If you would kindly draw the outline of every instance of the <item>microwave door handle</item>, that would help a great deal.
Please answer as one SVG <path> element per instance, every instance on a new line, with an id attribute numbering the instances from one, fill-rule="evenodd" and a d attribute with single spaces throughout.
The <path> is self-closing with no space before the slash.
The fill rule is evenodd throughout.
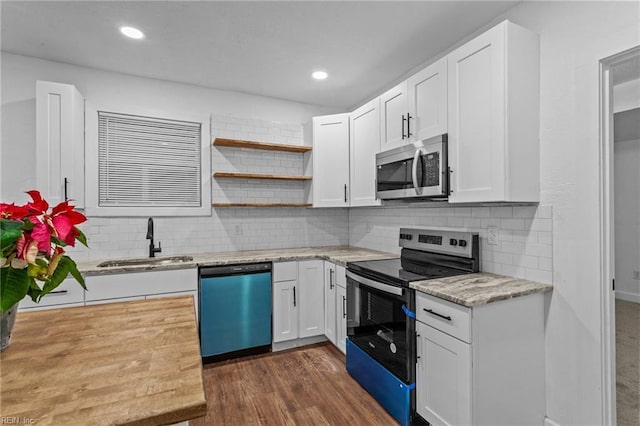
<path id="1" fill-rule="evenodd" d="M 415 190 L 418 195 L 421 193 L 421 189 L 419 188 L 418 181 L 417 171 L 418 161 L 423 151 L 419 148 L 417 148 L 413 158 L 412 169 L 412 182 Z"/>

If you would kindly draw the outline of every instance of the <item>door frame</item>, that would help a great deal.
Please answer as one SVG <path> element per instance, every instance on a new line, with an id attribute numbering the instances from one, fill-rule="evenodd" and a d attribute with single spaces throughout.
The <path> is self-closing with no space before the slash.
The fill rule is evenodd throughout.
<path id="1" fill-rule="evenodd" d="M 640 56 L 640 46 L 634 47 L 601 60 L 599 65 L 600 99 L 600 156 L 599 167 L 600 228 L 601 298 L 601 321 L 602 388 L 603 424 L 616 425 L 616 371 L 615 356 L 616 352 L 615 325 L 615 293 L 613 285 L 615 276 L 614 213 L 614 162 L 613 115 L 613 87 L 611 83 L 611 68 L 619 63 L 636 56 Z"/>

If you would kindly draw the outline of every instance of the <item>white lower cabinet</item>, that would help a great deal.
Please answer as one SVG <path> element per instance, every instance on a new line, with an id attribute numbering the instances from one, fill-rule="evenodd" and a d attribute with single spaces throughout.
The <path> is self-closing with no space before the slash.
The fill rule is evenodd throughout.
<path id="1" fill-rule="evenodd" d="M 324 333 L 331 343 L 336 344 L 336 278 L 335 273 L 336 265 L 325 260 L 324 265 Z"/>
<path id="2" fill-rule="evenodd" d="M 87 288 L 85 296 L 85 305 L 92 305 L 106 303 L 112 303 L 149 298 L 167 297 L 185 295 L 190 295 L 194 297 L 195 310 L 197 315 L 198 279 L 197 267 L 187 269 L 163 270 L 105 274 L 87 276 L 85 280 Z"/>
<path id="3" fill-rule="evenodd" d="M 544 294 L 535 294 L 487 304 L 469 308 L 417 292 L 416 303 L 417 364 L 416 369 L 416 412 L 432 425 L 524 425 L 543 424 L 546 412 L 544 382 Z"/>
<path id="4" fill-rule="evenodd" d="M 325 260 L 324 310 L 325 318 L 325 336 L 337 347 L 344 353 L 346 353 L 346 276 L 345 267 Z"/>
<path id="5" fill-rule="evenodd" d="M 342 352 L 346 354 L 347 321 L 347 315 L 346 311 L 347 307 L 346 298 L 346 287 L 338 284 L 336 294 L 336 345 Z M 344 267 L 337 266 L 342 269 L 342 274 L 344 277 Z"/>
<path id="6" fill-rule="evenodd" d="M 44 296 L 38 304 L 32 301 L 30 297 L 27 297 L 21 300 L 19 304 L 19 310 L 38 310 L 62 308 L 76 306 L 82 306 L 84 301 L 84 290 L 74 278 L 67 278 L 52 292 Z"/>
<path id="7" fill-rule="evenodd" d="M 273 342 L 276 343 L 295 339 L 319 336 L 324 335 L 324 303 L 318 303 L 323 301 L 323 283 L 324 269 L 322 260 L 307 260 L 296 262 L 278 262 L 273 264 Z"/>

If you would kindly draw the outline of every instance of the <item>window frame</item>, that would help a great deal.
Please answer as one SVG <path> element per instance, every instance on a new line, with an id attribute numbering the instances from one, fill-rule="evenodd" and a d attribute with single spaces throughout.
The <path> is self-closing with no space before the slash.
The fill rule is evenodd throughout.
<path id="1" fill-rule="evenodd" d="M 211 197 L 212 189 L 210 116 L 179 113 L 170 111 L 159 111 L 148 109 L 113 107 L 105 105 L 95 106 L 87 102 L 85 108 L 85 214 L 90 217 L 117 217 L 178 216 L 211 216 L 212 212 Z M 201 188 L 201 206 L 195 207 L 122 206 L 99 206 L 99 182 L 98 111 L 117 113 L 145 117 L 201 123 Z"/>

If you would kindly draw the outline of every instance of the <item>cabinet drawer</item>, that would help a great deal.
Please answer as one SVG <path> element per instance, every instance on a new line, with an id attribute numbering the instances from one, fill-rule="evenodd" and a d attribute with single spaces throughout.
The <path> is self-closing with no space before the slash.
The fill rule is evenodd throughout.
<path id="1" fill-rule="evenodd" d="M 276 282 L 296 280 L 297 278 L 297 261 L 292 261 L 290 262 L 273 262 L 273 281 Z"/>
<path id="2" fill-rule="evenodd" d="M 164 270 L 100 275 L 90 276 L 86 279 L 87 290 L 85 300 L 90 301 L 139 296 L 184 291 L 197 291 L 198 285 L 197 268 L 190 269 Z"/>
<path id="3" fill-rule="evenodd" d="M 26 297 L 20 302 L 19 307 L 20 309 L 33 308 L 45 306 L 50 306 L 84 302 L 84 290 L 74 278 L 68 278 L 61 283 L 54 291 L 44 296 L 38 304 L 33 302 L 30 297 Z"/>
<path id="4" fill-rule="evenodd" d="M 466 307 L 449 302 L 417 291 L 416 294 L 416 314 L 417 320 L 468 343 L 471 343 L 471 309 Z"/>

